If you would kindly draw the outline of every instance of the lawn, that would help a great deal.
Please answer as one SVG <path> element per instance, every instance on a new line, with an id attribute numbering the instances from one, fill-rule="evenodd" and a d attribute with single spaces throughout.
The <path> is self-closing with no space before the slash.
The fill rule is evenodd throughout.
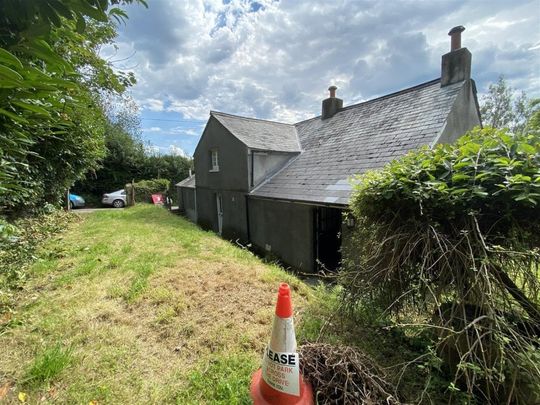
<path id="1" fill-rule="evenodd" d="M 17 307 L 0 325 L 0 402 L 101 404 L 124 403 L 249 403 L 248 389 L 251 373 L 259 367 L 262 350 L 269 337 L 275 297 L 280 280 L 292 285 L 297 322 L 302 325 L 302 312 L 315 295 L 310 288 L 278 267 L 264 263 L 249 252 L 200 229 L 184 219 L 157 207 L 142 205 L 127 210 L 106 210 L 84 215 L 66 231 L 42 246 L 25 285 L 17 294 Z M 304 328 L 316 330 L 318 323 L 312 321 Z"/>

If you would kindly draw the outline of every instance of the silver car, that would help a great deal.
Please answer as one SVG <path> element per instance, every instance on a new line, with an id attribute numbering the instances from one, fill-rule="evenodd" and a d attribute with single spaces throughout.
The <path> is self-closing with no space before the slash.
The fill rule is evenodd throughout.
<path id="1" fill-rule="evenodd" d="M 111 193 L 104 194 L 102 198 L 102 203 L 105 205 L 111 205 L 115 208 L 121 208 L 125 206 L 126 204 L 126 193 L 124 189 L 120 189 L 122 190 L 118 190 Z"/>

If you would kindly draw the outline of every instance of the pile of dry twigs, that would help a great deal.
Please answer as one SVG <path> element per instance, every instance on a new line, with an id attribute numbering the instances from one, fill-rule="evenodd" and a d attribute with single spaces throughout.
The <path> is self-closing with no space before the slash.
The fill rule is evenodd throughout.
<path id="1" fill-rule="evenodd" d="M 316 401 L 321 404 L 399 404 L 393 386 L 385 378 L 384 373 L 374 361 L 357 349 L 347 346 L 335 346 L 328 344 L 311 343 L 304 345 L 300 348 L 301 368 L 303 375 L 312 385 Z"/>

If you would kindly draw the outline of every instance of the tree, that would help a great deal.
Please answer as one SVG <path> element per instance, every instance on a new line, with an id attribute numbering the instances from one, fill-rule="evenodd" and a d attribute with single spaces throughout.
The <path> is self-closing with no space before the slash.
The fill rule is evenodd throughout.
<path id="1" fill-rule="evenodd" d="M 525 127 L 533 112 L 533 105 L 524 92 L 518 93 L 507 83 L 503 76 L 500 76 L 496 84 L 489 84 L 489 90 L 482 100 L 480 109 L 484 125 L 500 129 L 506 128 L 515 133 L 524 131 Z"/>
<path id="2" fill-rule="evenodd" d="M 145 5 L 144 0 L 5 0 L 0 3 L 0 206 L 4 213 L 16 212 L 34 205 L 58 201 L 65 190 L 88 170 L 96 167 L 105 150 L 103 138 L 107 121 L 100 95 L 108 93 L 121 94 L 134 79 L 128 74 L 114 72 L 111 66 L 97 55 L 99 46 L 111 42 L 115 35 L 113 21 L 126 18 L 126 14 L 114 5 L 136 1 Z"/>
<path id="3" fill-rule="evenodd" d="M 100 160 L 98 168 L 87 173 L 85 178 L 75 184 L 74 191 L 85 196 L 90 202 L 105 193 L 122 188 L 127 182 L 155 179 L 165 179 L 169 181 L 171 186 L 187 177 L 193 165 L 191 159 L 180 156 L 153 154 L 149 153 L 147 148 L 141 138 L 140 122 L 137 106 L 131 101 L 108 109 L 109 120 L 106 126 L 105 135 L 105 156 Z"/>

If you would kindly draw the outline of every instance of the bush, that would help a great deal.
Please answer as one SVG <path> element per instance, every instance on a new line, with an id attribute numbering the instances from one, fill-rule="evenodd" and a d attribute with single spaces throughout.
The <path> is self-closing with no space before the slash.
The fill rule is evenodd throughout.
<path id="1" fill-rule="evenodd" d="M 149 180 L 143 180 L 139 182 L 134 183 L 135 189 L 135 202 L 144 202 L 148 203 L 151 202 L 151 194 L 166 194 L 169 188 L 170 181 L 166 179 L 153 179 Z"/>
<path id="2" fill-rule="evenodd" d="M 45 210 L 41 215 L 10 222 L 0 218 L 0 314 L 3 306 L 10 306 L 11 295 L 10 290 L 18 286 L 27 276 L 28 268 L 36 258 L 38 250 L 43 243 L 55 234 L 63 230 L 70 222 L 78 218 L 64 211 L 51 209 L 50 211 Z"/>
<path id="3" fill-rule="evenodd" d="M 416 313 L 423 319 L 420 323 L 431 324 L 438 353 L 452 372 L 457 386 L 482 401 L 492 401 L 496 398 L 525 403 L 515 389 L 508 389 L 508 381 L 518 387 L 520 376 L 530 374 L 540 381 L 540 373 L 532 355 L 522 356 L 538 345 L 540 314 L 538 307 L 540 288 L 539 269 L 540 219 L 540 139 L 537 134 L 513 135 L 503 131 L 488 128 L 474 130 L 464 136 L 454 145 L 441 145 L 416 151 L 376 172 L 371 172 L 360 178 L 351 201 L 352 212 L 358 223 L 350 246 L 345 248 L 344 270 L 341 279 L 347 301 L 351 307 L 367 296 L 374 303 L 397 314 Z M 512 366 L 519 362 L 521 371 L 512 372 Z"/>

